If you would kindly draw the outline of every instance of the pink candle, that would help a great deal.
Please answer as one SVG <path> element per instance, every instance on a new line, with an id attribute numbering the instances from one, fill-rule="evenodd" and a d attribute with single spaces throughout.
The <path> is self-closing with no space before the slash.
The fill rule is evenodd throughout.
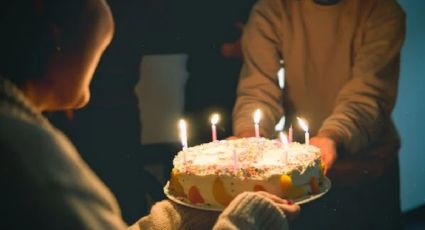
<path id="1" fill-rule="evenodd" d="M 217 141 L 217 137 L 216 124 L 218 123 L 219 119 L 219 115 L 217 114 L 213 114 L 211 117 L 211 121 L 212 137 L 212 142 Z"/>
<path id="2" fill-rule="evenodd" d="M 234 172 L 236 175 L 236 172 L 238 168 L 238 163 L 236 149 L 233 149 L 233 158 L 232 156 L 233 160 L 233 166 Z"/>
<path id="3" fill-rule="evenodd" d="M 261 119 L 261 111 L 262 110 L 258 109 L 254 112 L 254 121 L 255 133 L 255 137 L 258 138 L 260 137 L 259 123 Z"/>
<path id="4" fill-rule="evenodd" d="M 255 137 L 258 138 L 260 137 L 259 126 L 259 124 L 255 124 Z"/>
<path id="5" fill-rule="evenodd" d="M 307 131 L 305 131 L 305 144 L 308 145 L 309 145 L 309 132 Z"/>
<path id="6" fill-rule="evenodd" d="M 213 123 L 212 128 L 212 140 L 213 142 L 217 141 L 216 124 L 215 126 Z"/>

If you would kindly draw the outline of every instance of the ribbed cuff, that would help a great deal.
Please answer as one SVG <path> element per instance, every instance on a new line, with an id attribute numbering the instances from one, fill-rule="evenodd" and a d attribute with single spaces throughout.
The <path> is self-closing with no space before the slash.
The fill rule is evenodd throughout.
<path id="1" fill-rule="evenodd" d="M 228 218 L 236 226 L 241 227 L 241 229 L 288 229 L 288 224 L 284 213 L 268 199 L 257 194 L 252 192 L 246 192 L 237 196 L 221 214 L 220 218 Z"/>

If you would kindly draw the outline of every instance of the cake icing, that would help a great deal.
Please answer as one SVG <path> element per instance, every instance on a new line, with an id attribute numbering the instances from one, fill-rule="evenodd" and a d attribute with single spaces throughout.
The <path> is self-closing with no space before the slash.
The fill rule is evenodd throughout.
<path id="1" fill-rule="evenodd" d="M 323 175 L 320 159 L 320 150 L 315 146 L 294 143 L 284 146 L 280 141 L 263 138 L 242 138 L 234 140 L 223 140 L 204 144 L 188 148 L 177 153 L 173 161 L 174 167 L 171 174 L 169 186 L 170 191 L 176 196 L 186 199 L 191 203 L 219 207 L 224 207 L 238 194 L 245 191 L 266 191 L 284 198 L 293 199 L 318 192 L 318 187 L 321 182 Z"/>

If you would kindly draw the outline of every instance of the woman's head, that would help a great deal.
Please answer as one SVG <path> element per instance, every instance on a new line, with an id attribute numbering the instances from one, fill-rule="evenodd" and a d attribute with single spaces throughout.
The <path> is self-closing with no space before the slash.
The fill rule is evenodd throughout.
<path id="1" fill-rule="evenodd" d="M 40 110 L 56 110 L 77 108 L 86 104 L 89 98 L 89 84 L 100 57 L 112 38 L 113 28 L 113 22 L 110 10 L 104 0 L 15 0 L 2 3 L 0 19 L 2 34 L 0 38 L 0 74 L 17 84 L 21 88 Z"/>

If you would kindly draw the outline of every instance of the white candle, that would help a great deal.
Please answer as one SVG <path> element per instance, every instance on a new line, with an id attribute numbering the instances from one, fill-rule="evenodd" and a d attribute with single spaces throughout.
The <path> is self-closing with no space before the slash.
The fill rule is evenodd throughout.
<path id="1" fill-rule="evenodd" d="M 283 146 L 283 153 L 282 160 L 286 165 L 287 161 L 287 154 L 288 142 L 288 138 L 285 132 L 281 131 L 279 133 L 280 140 Z"/>
<path id="2" fill-rule="evenodd" d="M 218 122 L 220 118 L 218 114 L 213 114 L 211 117 L 211 121 L 212 137 L 212 142 L 217 141 L 217 136 L 216 125 Z"/>
<path id="3" fill-rule="evenodd" d="M 255 133 L 255 137 L 258 138 L 260 137 L 259 124 L 259 123 L 261 119 L 261 111 L 262 110 L 258 109 L 254 112 L 254 119 Z"/>
<path id="4" fill-rule="evenodd" d="M 288 147 L 288 136 L 287 138 L 286 133 L 281 131 L 282 132 L 279 132 L 280 143 L 281 141 L 282 143 L 283 149 L 282 160 L 284 164 L 287 164 L 288 162 L 288 151 L 287 153 Z"/>
<path id="5" fill-rule="evenodd" d="M 305 132 L 305 144 L 308 145 L 309 145 L 309 137 L 308 126 L 306 122 L 302 119 L 298 117 L 297 118 L 299 123 L 302 128 Z"/>
<path id="6" fill-rule="evenodd" d="M 185 120 L 181 119 L 179 122 L 180 137 L 183 150 L 184 150 L 188 148 L 187 139 L 187 126 Z"/>
<path id="7" fill-rule="evenodd" d="M 287 147 L 288 145 L 288 139 L 286 133 L 282 131 L 280 131 L 279 134 L 280 140 L 284 147 Z"/>

